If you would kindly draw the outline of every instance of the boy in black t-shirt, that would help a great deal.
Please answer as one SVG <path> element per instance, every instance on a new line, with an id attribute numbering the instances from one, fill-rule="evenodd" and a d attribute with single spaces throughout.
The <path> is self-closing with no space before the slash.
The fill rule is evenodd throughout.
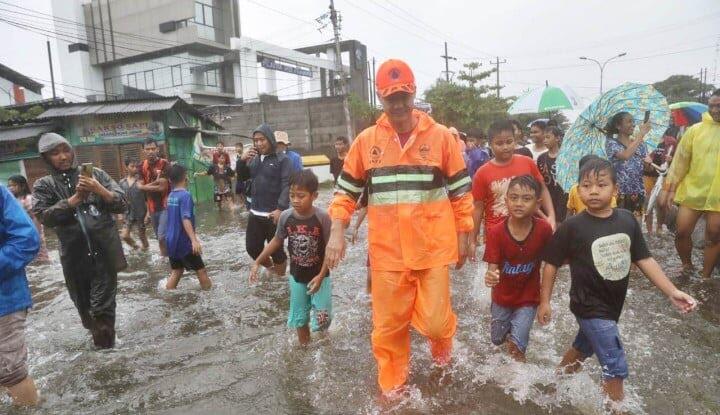
<path id="1" fill-rule="evenodd" d="M 289 196 L 292 207 L 280 215 L 275 236 L 256 259 L 251 269 L 250 283 L 256 282 L 259 266 L 277 250 L 282 249 L 284 240 L 288 238 L 288 247 L 291 267 L 288 279 L 290 291 L 290 308 L 287 325 L 297 329 L 298 341 L 305 346 L 310 340 L 309 322 L 313 331 L 322 331 L 329 327 L 332 316 L 331 291 L 331 283 L 325 261 L 325 247 L 330 234 L 331 220 L 327 212 L 314 207 L 313 203 L 318 196 L 318 179 L 311 170 L 305 169 L 291 175 L 289 181 Z"/>
<path id="2" fill-rule="evenodd" d="M 628 210 L 611 208 L 612 199 L 617 190 L 615 171 L 611 163 L 604 159 L 596 158 L 585 163 L 579 173 L 579 194 L 587 210 L 570 218 L 561 224 L 544 254 L 546 265 L 543 270 L 540 303 L 537 314 L 538 322 L 543 325 L 549 324 L 551 317 L 550 300 L 558 268 L 568 261 L 571 273 L 570 308 L 579 323 L 579 331 L 570 349 L 566 351 L 560 364 L 565 373 L 579 372 L 583 360 L 596 354 L 602 368 L 603 390 L 612 401 L 620 401 L 624 398 L 623 381 L 628 374 L 624 350 L 620 341 L 617 323 L 626 297 L 631 263 L 635 264 L 653 284 L 659 288 L 683 314 L 695 309 L 697 304 L 694 299 L 674 286 L 648 251 L 639 224 Z"/>

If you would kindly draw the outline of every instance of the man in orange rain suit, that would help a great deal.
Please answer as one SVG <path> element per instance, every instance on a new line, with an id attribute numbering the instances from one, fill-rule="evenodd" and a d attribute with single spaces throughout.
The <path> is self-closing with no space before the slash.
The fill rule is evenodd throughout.
<path id="1" fill-rule="evenodd" d="M 456 263 L 459 269 L 466 260 L 469 233 L 473 230 L 471 183 L 455 139 L 446 127 L 437 123 L 428 115 L 414 108 L 415 86 L 414 75 L 407 64 L 399 60 L 388 60 L 379 67 L 376 79 L 377 92 L 385 112 L 373 126 L 362 132 L 353 143 L 345 159 L 342 173 L 337 183 L 338 189 L 329 209 L 333 224 L 326 254 L 328 265 L 333 269 L 343 259 L 345 250 L 344 232 L 364 188 L 368 187 L 368 226 L 373 324 L 372 341 L 373 352 L 378 364 L 379 385 L 384 393 L 401 388 L 407 380 L 410 348 L 410 325 L 428 338 L 434 360 L 441 365 L 449 362 L 457 319 L 452 309 L 448 265 Z"/>

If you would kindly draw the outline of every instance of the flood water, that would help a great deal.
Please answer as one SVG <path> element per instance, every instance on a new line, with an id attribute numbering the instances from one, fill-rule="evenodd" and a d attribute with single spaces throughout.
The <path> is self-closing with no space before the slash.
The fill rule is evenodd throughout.
<path id="1" fill-rule="evenodd" d="M 600 390 L 600 369 L 595 358 L 589 359 L 582 374 L 558 377 L 553 370 L 576 333 L 577 325 L 568 308 L 568 272 L 562 269 L 553 298 L 554 321 L 545 328 L 536 324 L 531 333 L 527 364 L 512 363 L 490 340 L 489 292 L 482 283 L 482 264 L 473 264 L 453 273 L 453 302 L 459 319 L 453 365 L 447 370 L 432 369 L 428 346 L 421 336 L 414 336 L 409 392 L 406 398 L 388 407 L 378 401 L 375 363 L 370 350 L 370 300 L 365 291 L 365 243 L 350 247 L 344 266 L 332 274 L 335 318 L 327 335 L 314 338 L 307 350 L 298 347 L 295 332 L 285 327 L 288 304 L 286 279 L 266 277 L 256 286 L 247 285 L 249 262 L 244 243 L 245 213 L 217 212 L 213 205 L 198 206 L 198 228 L 213 289 L 202 293 L 193 275 L 186 275 L 175 293 L 162 289 L 170 267 L 160 257 L 154 239 L 149 253 L 128 253 L 129 270 L 120 273 L 117 316 L 118 347 L 110 351 L 96 351 L 65 289 L 53 235 L 50 239 L 52 264 L 27 269 L 35 305 L 28 319 L 29 368 L 42 394 L 42 405 L 36 410 L 10 410 L 7 397 L 0 398 L 0 411 L 15 414 L 196 414 L 367 414 L 388 412 L 402 414 L 542 414 L 593 414 L 605 411 Z M 648 238 L 653 252 L 673 281 L 700 301 L 699 311 L 684 317 L 641 275 L 633 274 L 620 326 L 630 370 L 626 391 L 628 412 L 653 414 L 720 413 L 720 278 L 709 281 L 682 277 L 670 235 Z M 323 190 L 318 206 L 326 206 L 330 191 Z"/>

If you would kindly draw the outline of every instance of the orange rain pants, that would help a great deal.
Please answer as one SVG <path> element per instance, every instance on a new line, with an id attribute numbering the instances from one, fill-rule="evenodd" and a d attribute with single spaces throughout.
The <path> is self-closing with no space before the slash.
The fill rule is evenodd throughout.
<path id="1" fill-rule="evenodd" d="M 452 309 L 448 265 L 424 270 L 388 271 L 372 270 L 372 316 L 373 320 L 372 343 L 373 352 L 378 364 L 378 380 L 383 393 L 405 384 L 408 374 L 410 355 L 410 325 L 429 339 L 433 358 L 437 364 L 445 364 L 449 362 L 452 349 L 452 339 L 456 330 L 457 319 Z"/>

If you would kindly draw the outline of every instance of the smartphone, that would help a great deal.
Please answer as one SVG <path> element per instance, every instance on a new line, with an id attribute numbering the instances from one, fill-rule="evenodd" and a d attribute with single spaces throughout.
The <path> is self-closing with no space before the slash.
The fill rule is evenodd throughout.
<path id="1" fill-rule="evenodd" d="M 81 175 L 90 178 L 94 177 L 93 176 L 93 163 L 82 163 L 81 168 Z"/>
<path id="2" fill-rule="evenodd" d="M 644 118 L 644 123 L 648 123 L 648 122 L 650 118 L 650 111 L 645 111 Z"/>

